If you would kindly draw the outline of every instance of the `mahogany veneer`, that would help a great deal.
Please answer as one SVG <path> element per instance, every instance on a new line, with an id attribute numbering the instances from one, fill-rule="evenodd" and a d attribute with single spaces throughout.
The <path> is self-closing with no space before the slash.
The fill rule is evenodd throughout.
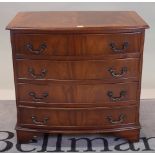
<path id="1" fill-rule="evenodd" d="M 25 142 L 45 133 L 64 133 L 68 134 L 73 133 L 106 133 L 125 138 L 131 141 L 138 141 L 140 132 L 139 113 L 142 67 L 144 39 L 145 29 L 149 27 L 137 13 L 130 11 L 105 11 L 101 12 L 19 12 L 7 27 L 11 32 L 11 40 L 13 56 L 14 74 L 16 94 L 17 116 L 17 123 L 16 127 L 17 135 L 17 139 L 20 143 Z"/>

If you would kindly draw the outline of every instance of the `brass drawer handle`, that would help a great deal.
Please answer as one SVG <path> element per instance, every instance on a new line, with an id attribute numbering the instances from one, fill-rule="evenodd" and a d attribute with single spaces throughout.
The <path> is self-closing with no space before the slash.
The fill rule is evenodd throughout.
<path id="1" fill-rule="evenodd" d="M 125 100 L 124 99 L 127 93 L 126 91 L 122 91 L 120 92 L 120 96 L 116 97 L 113 97 L 113 92 L 112 91 L 108 91 L 107 96 L 108 94 L 109 99 L 114 102 Z"/>
<path id="2" fill-rule="evenodd" d="M 45 78 L 46 74 L 47 74 L 47 70 L 46 69 L 42 69 L 40 74 L 36 74 L 33 68 L 28 68 L 28 72 L 31 77 L 35 79 L 41 79 Z"/>
<path id="3" fill-rule="evenodd" d="M 43 121 L 37 121 L 37 118 L 34 116 L 30 117 L 32 118 L 32 122 L 37 125 L 46 125 L 47 124 L 48 118 L 44 118 Z"/>
<path id="4" fill-rule="evenodd" d="M 122 44 L 122 48 L 121 49 L 117 48 L 115 43 L 113 42 L 109 44 L 111 45 L 110 46 L 113 51 L 113 52 L 118 53 L 124 52 L 126 48 L 127 49 L 129 45 L 129 43 L 127 42 L 125 42 Z"/>
<path id="5" fill-rule="evenodd" d="M 112 116 L 108 116 L 107 118 L 110 123 L 113 124 L 119 124 L 124 122 L 126 117 L 126 115 L 122 114 L 120 115 L 118 120 L 114 120 L 113 121 Z"/>
<path id="6" fill-rule="evenodd" d="M 116 78 L 124 76 L 124 74 L 126 74 L 128 70 L 127 67 L 122 67 L 121 71 L 119 73 L 115 71 L 115 70 L 111 68 L 108 70 L 110 73 L 112 77 L 116 77 Z"/>
<path id="7" fill-rule="evenodd" d="M 30 53 L 37 55 L 38 55 L 42 54 L 47 47 L 48 46 L 44 43 L 41 43 L 38 49 L 34 49 L 32 44 L 31 43 L 27 43 L 29 44 L 26 44 L 26 47 Z"/>
<path id="8" fill-rule="evenodd" d="M 41 97 L 37 97 L 36 93 L 34 92 L 29 92 L 29 96 L 31 96 L 33 101 L 38 102 L 48 97 L 48 93 L 47 92 L 43 93 Z"/>

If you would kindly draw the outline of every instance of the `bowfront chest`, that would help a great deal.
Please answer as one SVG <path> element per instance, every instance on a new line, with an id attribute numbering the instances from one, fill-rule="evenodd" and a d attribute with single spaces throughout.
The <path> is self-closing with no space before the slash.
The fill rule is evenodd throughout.
<path id="1" fill-rule="evenodd" d="M 67 134 L 76 133 L 108 133 L 125 138 L 131 141 L 138 141 L 140 132 L 139 113 L 140 102 L 141 80 L 143 55 L 144 37 L 145 29 L 149 27 L 136 12 L 120 11 L 106 12 L 19 12 L 7 27 L 10 31 L 13 57 L 14 76 L 16 95 L 17 117 L 17 122 L 16 129 L 18 142 L 22 143 L 30 140 L 45 133 L 52 133 L 50 134 L 61 133 Z"/>

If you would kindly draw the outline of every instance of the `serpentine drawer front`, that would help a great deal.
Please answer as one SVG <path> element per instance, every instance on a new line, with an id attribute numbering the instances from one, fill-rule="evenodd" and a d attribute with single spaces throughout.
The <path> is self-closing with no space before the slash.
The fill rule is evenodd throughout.
<path id="1" fill-rule="evenodd" d="M 137 32 L 133 33 L 111 34 L 84 34 L 80 35 L 74 34 L 75 35 L 69 34 L 70 35 L 52 34 L 23 34 L 25 35 L 19 34 L 15 35 L 16 50 L 17 56 L 18 54 L 25 55 L 36 55 L 36 58 L 40 56 L 81 56 L 106 55 L 111 54 L 130 53 L 134 53 L 139 52 L 141 43 L 141 33 L 135 33 Z"/>
<path id="2" fill-rule="evenodd" d="M 142 65 L 145 28 L 150 28 L 137 13 L 132 11 L 86 12 L 72 12 L 21 12 L 13 19 L 7 27 L 11 32 L 11 41 L 13 56 L 13 60 L 15 84 L 17 108 L 17 126 L 16 124 L 17 139 L 19 143 L 28 141 L 40 134 L 45 133 L 108 133 L 125 138 L 131 141 L 138 141 L 140 132 L 139 113 L 141 85 Z"/>
<path id="3" fill-rule="evenodd" d="M 54 83 L 40 84 L 39 83 L 33 84 L 28 84 L 24 83 L 18 84 L 19 92 L 19 97 L 18 97 L 20 101 L 29 101 L 33 102 L 33 101 L 60 103 L 98 103 L 111 102 L 132 101 L 136 101 L 138 98 L 138 89 L 139 85 L 135 82 L 131 83 L 119 83 L 111 84 L 97 83 L 93 84 L 87 83 L 89 84 L 72 83 L 74 82 L 62 83 L 58 82 L 56 83 L 52 82 Z"/>
<path id="4" fill-rule="evenodd" d="M 115 126 L 119 127 L 124 126 L 128 126 L 132 124 L 137 125 L 138 125 L 137 116 L 138 118 L 137 108 L 134 106 L 130 107 L 122 108 L 77 108 L 69 108 L 63 109 L 65 108 L 49 108 L 23 107 L 19 107 L 19 114 L 20 118 L 19 121 L 21 125 L 21 126 L 25 127 L 42 128 L 53 128 L 62 129 L 63 127 L 67 129 L 68 128 L 72 128 L 73 130 L 77 128 L 81 129 L 88 128 L 99 128 L 97 127 L 106 128 L 112 128 Z"/>
<path id="5" fill-rule="evenodd" d="M 32 80 L 56 80 L 54 79 L 61 80 L 100 80 L 112 82 L 112 81 L 125 80 L 123 79 L 130 80 L 134 80 L 138 81 L 139 77 L 139 71 L 140 63 L 138 58 L 130 58 L 126 59 L 116 59 L 111 61 L 103 60 L 91 60 L 71 61 L 57 61 L 51 60 L 53 61 L 47 60 L 17 60 L 18 71 L 17 69 L 18 77 L 19 79 Z"/>

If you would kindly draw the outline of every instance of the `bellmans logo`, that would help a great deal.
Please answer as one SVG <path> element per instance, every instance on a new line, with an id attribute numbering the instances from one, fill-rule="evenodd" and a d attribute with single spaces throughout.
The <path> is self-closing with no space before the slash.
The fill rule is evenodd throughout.
<path id="1" fill-rule="evenodd" d="M 54 146 L 50 144 L 49 139 L 52 140 L 52 136 L 47 135 L 49 134 L 44 134 L 44 136 L 42 140 L 42 143 L 38 143 L 38 141 L 35 141 L 31 143 L 23 144 L 17 144 L 15 139 L 15 135 L 13 132 L 7 131 L 0 131 L 0 152 L 112 152 L 123 151 L 121 152 L 129 151 L 136 152 L 141 151 L 139 152 L 151 151 L 149 152 L 155 151 L 155 137 L 141 137 L 139 142 L 132 143 L 121 139 L 119 138 L 113 138 L 111 141 L 113 142 L 109 142 L 108 138 L 107 138 L 100 136 L 94 138 L 87 136 L 89 137 L 75 136 L 71 136 L 73 137 L 67 136 L 63 137 L 63 135 L 59 134 L 57 135 L 56 140 L 54 144 Z M 79 144 L 82 144 L 82 147 L 79 147 Z M 64 138 L 67 143 L 65 144 L 64 142 Z M 95 144 L 99 144 L 98 146 Z M 4 137 L 5 134 L 5 139 Z"/>

